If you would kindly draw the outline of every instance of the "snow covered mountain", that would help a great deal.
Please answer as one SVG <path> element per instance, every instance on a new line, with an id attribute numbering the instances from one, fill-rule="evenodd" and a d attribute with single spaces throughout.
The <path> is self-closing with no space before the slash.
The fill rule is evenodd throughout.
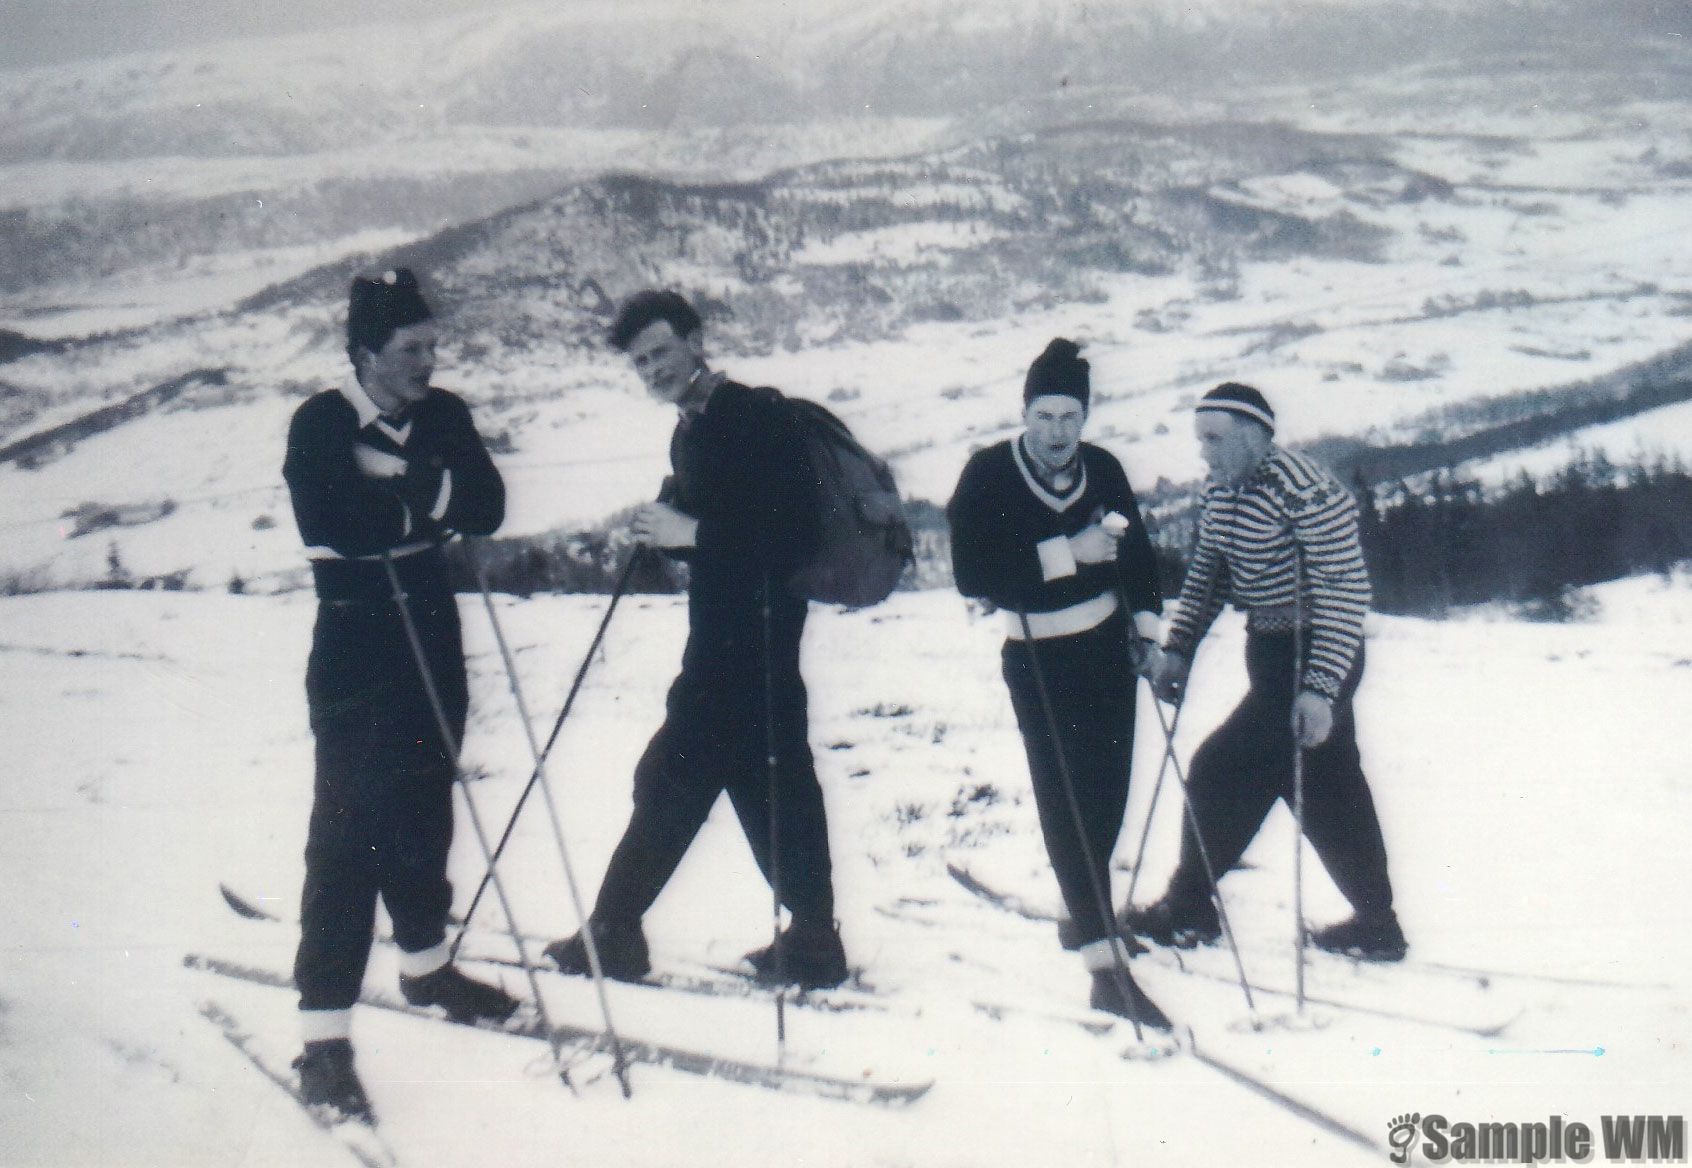
<path id="1" fill-rule="evenodd" d="M 1442 61 L 1457 68 L 1505 50 L 1520 58 L 1578 48 L 1589 60 L 1666 47 L 1663 37 L 1680 29 L 1670 6 L 1640 2 L 1611 5 L 1601 14 L 1569 0 L 1512 0 L 1480 9 L 1451 0 L 1257 0 L 1195 4 L 1173 0 L 1018 0 L 985 8 L 958 0 L 834 0 L 799 8 L 742 0 L 684 6 L 657 0 L 615 5 L 524 5 L 402 25 L 374 25 L 10 72 L 0 77 L 0 102 L 10 109 L 0 151 L 8 160 L 291 154 L 399 139 L 419 139 L 452 125 L 661 129 L 683 123 L 726 126 L 859 116 L 866 104 L 885 115 L 952 117 L 1031 97 L 1058 83 L 1077 88 L 1126 84 L 1194 96 L 1267 80 L 1351 75 L 1409 63 Z"/>
<path id="2" fill-rule="evenodd" d="M 1445 0 L 1254 0 L 1246 4 L 1032 0 L 987 8 L 946 0 L 882 0 L 797 7 L 747 1 L 685 6 L 649 0 L 630 4 L 525 5 L 409 24 L 386 24 L 0 72 L 0 298 L 0 316 L 26 309 L 39 329 L 56 302 L 41 288 L 151 266 L 150 282 L 171 274 L 164 264 L 255 248 L 274 265 L 300 265 L 285 249 L 360 246 L 358 232 L 399 229 L 418 234 L 533 198 L 571 179 L 618 165 L 682 176 L 752 178 L 783 165 L 843 156 L 900 152 L 983 132 L 1017 132 L 1053 119 L 1110 115 L 1129 95 L 1167 111 L 1255 102 L 1260 86 L 1367 77 L 1418 64 L 1440 71 L 1441 84 L 1487 70 L 1488 100 L 1536 100 L 1569 62 L 1630 67 L 1637 86 L 1672 62 L 1673 15 L 1641 0 L 1606 7 L 1602 15 L 1572 0 L 1521 0 L 1478 7 Z"/>
<path id="3" fill-rule="evenodd" d="M 1 568 L 17 589 L 119 578 L 286 587 L 300 566 L 276 469 L 285 417 L 302 395 L 341 376 L 340 303 L 351 271 L 408 262 L 424 272 L 450 322 L 439 379 L 470 396 L 513 484 L 512 534 L 589 524 L 649 494 L 662 469 L 665 420 L 597 341 L 612 300 L 645 283 L 679 283 L 710 308 L 714 354 L 735 373 L 829 402 L 894 463 L 909 494 L 943 500 L 970 449 L 1012 425 L 1020 370 L 1058 332 L 1086 340 L 1100 380 L 1092 434 L 1123 455 L 1142 490 L 1198 473 L 1181 405 L 1227 376 L 1260 382 L 1280 404 L 1289 438 L 1392 443 L 1450 431 L 1449 406 L 1582 382 L 1624 385 L 1639 361 L 1674 376 L 1692 294 L 1688 73 L 1657 8 L 1625 5 L 1577 39 L 1586 7 L 1536 1 L 1486 7 L 1400 1 L 1189 6 L 1022 3 L 981 11 L 933 0 L 790 10 L 749 3 L 676 11 L 668 5 L 512 9 L 381 31 L 396 52 L 361 62 L 358 34 L 297 37 L 3 74 L 10 206 L 0 220 L 0 490 Z M 739 97 L 776 85 L 750 112 L 714 112 L 707 84 L 653 131 L 636 107 L 677 98 L 624 81 L 563 91 L 578 41 L 592 60 L 668 84 L 728 52 L 757 62 Z M 1141 69 L 1134 51 L 1177 60 L 1176 42 L 1211 56 L 1173 81 Z M 552 115 L 585 92 L 618 105 L 621 123 Z M 834 67 L 886 97 L 834 108 Z M 1306 42 L 1346 47 L 1318 70 L 1297 56 Z M 964 45 L 1001 54 L 999 67 L 961 64 Z M 1399 46 L 1390 68 L 1363 50 L 1386 40 Z M 182 124 L 199 146 L 149 138 Z M 1499 68 L 1498 43 L 1519 34 L 1512 65 Z M 273 133 L 279 109 L 307 129 Z M 148 157 L 73 159 L 133 147 Z"/>

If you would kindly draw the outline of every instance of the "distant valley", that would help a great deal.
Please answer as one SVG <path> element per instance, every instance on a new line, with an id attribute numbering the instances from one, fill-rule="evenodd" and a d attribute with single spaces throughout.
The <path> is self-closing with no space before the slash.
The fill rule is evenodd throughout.
<path id="1" fill-rule="evenodd" d="M 1692 87 L 1661 21 L 1617 27 L 1558 57 L 1536 41 L 1510 62 L 1486 41 L 1502 27 L 1484 19 L 1466 53 L 1372 70 L 1303 65 L 1297 84 L 1267 68 L 1233 86 L 1106 84 L 1097 53 L 1076 53 L 1073 82 L 1021 79 L 1022 99 L 965 87 L 925 105 L 904 91 L 855 119 L 800 88 L 764 96 L 787 120 L 769 125 L 714 104 L 659 125 L 532 126 L 479 134 L 456 124 L 376 143 L 368 173 L 346 148 L 289 159 L 279 138 L 255 154 L 191 160 L 155 204 L 121 177 L 152 165 L 134 158 L 46 158 L 45 138 L 8 140 L 6 167 L 34 181 L 39 202 L 1 211 L 0 352 L 0 522 L 11 534 L 0 562 L 15 588 L 96 583 L 113 570 L 200 587 L 291 587 L 301 566 L 278 474 L 281 433 L 296 402 L 342 375 L 341 302 L 351 272 L 408 262 L 424 273 L 449 323 L 438 380 L 469 396 L 511 482 L 513 534 L 589 528 L 650 493 L 662 471 L 668 421 L 598 340 L 614 300 L 645 284 L 676 284 L 707 307 L 714 355 L 735 374 L 827 402 L 893 462 L 909 495 L 942 502 L 971 447 L 1013 432 L 1022 370 L 1052 334 L 1085 340 L 1096 372 L 1092 435 L 1118 453 L 1147 497 L 1175 499 L 1198 472 L 1183 406 L 1221 378 L 1250 379 L 1276 399 L 1288 439 L 1339 451 L 1440 445 L 1487 429 L 1537 447 L 1600 421 L 1611 427 L 1652 410 L 1639 438 L 1678 432 L 1655 411 L 1684 411 L 1685 325 L 1692 311 Z M 1287 45 L 1355 24 L 1359 8 L 1393 22 L 1456 12 L 1449 5 L 1258 5 L 1187 32 L 1167 24 L 1147 43 L 1199 45 L 1234 28 L 1233 54 L 1276 32 Z M 929 35 L 937 74 L 1016 24 L 963 32 L 927 18 L 956 8 L 908 4 L 906 36 Z M 28 74 L 0 75 L 0 94 L 45 126 L 54 85 Z M 458 42 L 444 86 L 462 93 L 503 39 Z M 1052 51 L 1078 42 L 1070 7 L 1026 5 Z M 782 68 L 844 52 L 842 32 L 783 33 L 805 50 Z M 283 190 L 284 219 L 245 206 Z M 1497 431 L 1503 418 L 1553 418 L 1522 431 Z M 1509 457 L 1509 437 L 1463 456 Z M 81 154 L 119 153 L 83 133 Z M 81 170 L 85 196 L 58 188 Z M 1416 472 L 1403 458 L 1377 473 Z"/>

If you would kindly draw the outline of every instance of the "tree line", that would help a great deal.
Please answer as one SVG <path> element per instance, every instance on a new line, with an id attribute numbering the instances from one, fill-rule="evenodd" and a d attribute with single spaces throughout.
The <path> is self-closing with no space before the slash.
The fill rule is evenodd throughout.
<path id="1" fill-rule="evenodd" d="M 1488 491 L 1473 479 L 1440 470 L 1418 484 L 1403 480 L 1370 488 L 1361 478 L 1353 481 L 1361 506 L 1363 544 L 1374 584 L 1375 608 L 1383 612 L 1439 617 L 1457 607 L 1494 602 L 1510 605 L 1526 617 L 1559 620 L 1580 615 L 1577 588 L 1646 572 L 1667 573 L 1692 555 L 1692 476 L 1679 455 L 1641 458 L 1622 466 L 1597 451 L 1581 455 L 1555 474 L 1537 477 L 1524 470 Z"/>
<path id="2" fill-rule="evenodd" d="M 1666 573 L 1692 556 L 1692 474 L 1679 454 L 1642 458 L 1620 466 L 1600 452 L 1582 454 L 1556 473 L 1538 477 L 1524 470 L 1493 489 L 1449 470 L 1373 485 L 1357 471 L 1351 484 L 1359 501 L 1361 534 L 1378 612 L 1438 618 L 1464 606 L 1501 602 L 1530 619 L 1567 620 L 1580 614 L 1580 587 L 1642 573 Z M 541 592 L 610 593 L 635 550 L 625 511 L 590 531 L 475 541 L 474 553 L 459 543 L 448 548 L 456 586 L 467 592 L 478 588 L 472 553 L 493 590 L 519 595 Z M 908 500 L 906 509 L 916 536 L 916 560 L 904 584 L 913 589 L 951 587 L 950 544 L 943 509 L 925 500 Z M 1149 516 L 1164 594 L 1178 594 L 1194 528 L 1184 515 L 1160 526 Z M 630 591 L 666 593 L 681 590 L 685 568 L 651 555 L 628 578 Z"/>

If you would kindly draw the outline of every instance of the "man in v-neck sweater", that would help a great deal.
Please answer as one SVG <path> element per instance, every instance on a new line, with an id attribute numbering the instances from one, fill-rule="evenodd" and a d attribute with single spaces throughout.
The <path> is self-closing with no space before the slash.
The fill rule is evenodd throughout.
<path id="1" fill-rule="evenodd" d="M 438 1006 L 460 1020 L 507 1018 L 519 1004 L 500 989 L 468 978 L 451 963 L 444 931 L 453 893 L 447 877 L 456 760 L 443 737 L 398 605 L 404 603 L 454 743 L 464 734 L 468 697 L 458 612 L 440 546 L 456 533 L 490 534 L 504 519 L 505 488 L 462 398 L 431 385 L 436 338 L 433 317 L 410 270 L 352 281 L 347 328 L 351 372 L 341 386 L 316 393 L 292 417 L 283 471 L 319 601 L 305 680 L 316 763 L 301 909 L 301 936 L 294 969 L 305 1049 L 299 1064 L 303 1097 L 359 1119 L 372 1113 L 353 1066 L 350 1024 L 370 953 L 379 896 L 391 918 L 404 996 L 414 1004 Z M 404 597 L 395 597 L 387 565 L 397 575 Z"/>
<path id="2" fill-rule="evenodd" d="M 970 458 L 948 507 L 955 581 L 962 594 L 1003 611 L 1007 622 L 1001 665 L 1027 752 L 1042 834 L 1075 931 L 1074 940 L 1093 979 L 1091 1004 L 1163 1029 L 1169 1022 L 1124 974 L 1129 954 L 1110 917 L 1110 862 L 1126 809 L 1135 722 L 1136 669 L 1153 652 L 1161 604 L 1153 552 L 1123 467 L 1109 452 L 1080 440 L 1090 398 L 1090 368 L 1073 342 L 1058 337 L 1032 365 L 1024 383 L 1024 434 L 977 452 Z"/>

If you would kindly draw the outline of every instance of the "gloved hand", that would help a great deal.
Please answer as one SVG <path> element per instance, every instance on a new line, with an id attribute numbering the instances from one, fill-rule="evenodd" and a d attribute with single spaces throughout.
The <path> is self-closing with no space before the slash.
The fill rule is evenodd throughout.
<path id="1" fill-rule="evenodd" d="M 1159 700 L 1178 706 L 1183 699 L 1190 663 L 1185 657 L 1178 653 L 1163 651 L 1160 656 L 1150 681 L 1154 694 Z"/>
<path id="2" fill-rule="evenodd" d="M 1161 649 L 1155 641 L 1148 638 L 1133 637 L 1129 649 L 1131 668 L 1136 675 L 1150 680 L 1154 677 L 1163 654 Z"/>
<path id="3" fill-rule="evenodd" d="M 1068 539 L 1071 552 L 1076 562 L 1082 564 L 1114 562 L 1118 555 L 1119 541 L 1100 525 L 1094 523 Z"/>
<path id="4" fill-rule="evenodd" d="M 631 531 L 635 538 L 653 546 L 666 549 L 689 548 L 696 546 L 698 520 L 665 503 L 656 502 L 644 505 L 637 510 L 631 522 Z"/>
<path id="5" fill-rule="evenodd" d="M 1331 702 L 1324 696 L 1309 689 L 1299 693 L 1292 707 L 1292 730 L 1299 747 L 1310 749 L 1320 746 L 1331 734 L 1333 726 L 1333 714 Z"/>
<path id="6" fill-rule="evenodd" d="M 440 494 L 445 464 L 439 455 L 429 456 L 415 456 L 407 460 L 405 472 L 395 481 L 395 489 L 412 514 L 414 522 L 430 519 Z"/>

